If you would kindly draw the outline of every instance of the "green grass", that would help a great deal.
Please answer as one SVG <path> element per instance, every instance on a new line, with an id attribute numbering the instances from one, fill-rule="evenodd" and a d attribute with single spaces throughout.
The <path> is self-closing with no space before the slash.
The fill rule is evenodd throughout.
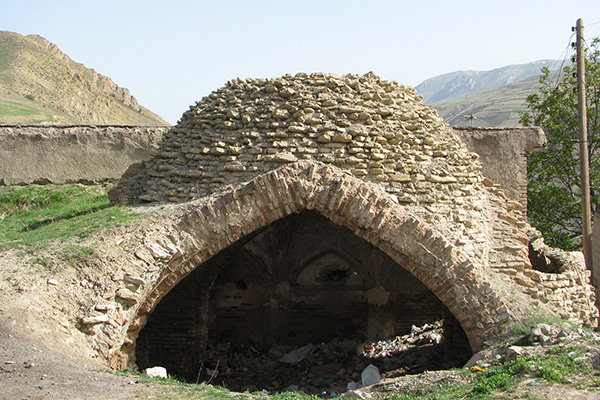
<path id="1" fill-rule="evenodd" d="M 49 185 L 43 186 L 32 185 L 28 186 L 14 186 L 0 187 L 0 251 L 12 248 L 44 248 L 51 242 L 58 239 L 67 240 L 74 238 L 86 238 L 95 233 L 130 221 L 139 216 L 128 212 L 128 208 L 123 206 L 109 207 L 109 201 L 107 196 L 108 188 L 103 186 L 59 185 Z M 84 257 L 90 253 L 89 249 L 79 249 L 64 256 L 63 260 L 70 257 Z"/>
<path id="2" fill-rule="evenodd" d="M 270 395 L 266 395 L 261 392 L 247 392 L 243 393 L 233 392 L 221 386 L 213 385 L 202 383 L 196 384 L 183 382 L 170 375 L 167 379 L 157 378 L 152 378 L 131 369 L 127 369 L 115 372 L 120 375 L 127 375 L 142 383 L 152 383 L 166 386 L 168 392 L 158 398 L 165 400 L 181 400 L 185 399 L 220 400 L 242 399 L 247 400 L 320 400 L 321 398 L 315 395 L 304 395 L 297 393 L 287 392 Z"/>
<path id="3" fill-rule="evenodd" d="M 569 384 L 572 378 L 591 375 L 593 371 L 587 364 L 574 361 L 585 354 L 585 349 L 574 347 L 567 348 L 551 347 L 546 354 L 538 356 L 518 357 L 515 361 L 505 362 L 498 362 L 494 364 L 484 372 L 472 373 L 466 370 L 461 370 L 458 375 L 458 379 L 444 381 L 436 385 L 405 387 L 394 392 L 383 392 L 379 393 L 389 400 L 471 400 L 496 399 L 508 399 L 513 398 L 515 394 L 514 390 L 523 379 L 533 377 L 552 383 Z M 529 398 L 529 393 L 520 393 L 521 398 Z M 596 384 L 596 380 L 590 379 L 592 383 Z"/>
<path id="4" fill-rule="evenodd" d="M 0 123 L 12 124 L 16 123 L 27 124 L 47 123 L 52 122 L 56 119 L 53 114 L 39 109 L 37 108 L 11 101 L 0 101 Z"/>

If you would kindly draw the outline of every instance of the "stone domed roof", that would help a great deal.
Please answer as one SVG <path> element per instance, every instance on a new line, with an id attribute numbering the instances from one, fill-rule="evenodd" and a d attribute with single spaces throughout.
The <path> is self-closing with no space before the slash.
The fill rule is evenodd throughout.
<path id="1" fill-rule="evenodd" d="M 310 159 L 335 165 L 366 181 L 377 182 L 405 202 L 428 202 L 440 200 L 432 191 L 448 192 L 448 184 L 469 185 L 481 179 L 475 154 L 468 151 L 462 142 L 431 107 L 421 103 L 421 99 L 412 88 L 381 79 L 374 74 L 341 76 L 317 73 L 289 75 L 273 79 L 234 79 L 192 106 L 170 132 L 165 135 L 159 150 L 147 167 L 149 178 L 140 194 L 140 199 L 147 201 L 183 201 L 204 196 L 220 189 L 223 185 L 237 183 L 282 164 L 304 159 Z"/>
<path id="2" fill-rule="evenodd" d="M 412 208 L 412 212 L 434 226 L 476 259 L 488 260 L 493 229 L 489 222 L 497 218 L 498 207 L 493 211 L 491 204 L 503 204 L 502 209 L 506 211 L 506 200 L 499 188 L 496 195 L 485 184 L 477 154 L 470 152 L 454 131 L 439 117 L 434 109 L 422 103 L 421 98 L 413 89 L 391 81 L 383 80 L 374 74 L 341 76 L 321 73 L 307 74 L 300 73 L 272 79 L 234 79 L 198 102 L 185 112 L 177 125 L 164 135 L 158 150 L 129 183 L 129 193 L 140 201 L 182 202 L 204 197 L 222 191 L 228 186 L 239 184 L 286 164 L 301 161 L 326 163 L 385 190 L 399 203 Z"/>

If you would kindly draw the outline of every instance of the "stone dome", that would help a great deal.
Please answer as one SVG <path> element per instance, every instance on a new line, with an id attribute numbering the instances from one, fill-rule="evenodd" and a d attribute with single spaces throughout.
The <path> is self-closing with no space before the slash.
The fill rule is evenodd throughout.
<path id="1" fill-rule="evenodd" d="M 165 135 L 160 148 L 147 166 L 147 179 L 139 190 L 139 199 L 143 201 L 184 201 L 204 196 L 219 190 L 225 185 L 237 183 L 286 163 L 309 159 L 335 165 L 364 180 L 380 184 L 404 203 L 427 203 L 455 197 L 452 193 L 457 186 L 463 188 L 481 180 L 480 167 L 475 161 L 477 155 L 469 152 L 453 131 L 443 122 L 434 109 L 421 103 L 421 97 L 411 88 L 381 79 L 374 74 L 341 76 L 318 73 L 289 75 L 273 79 L 235 79 L 189 108 L 173 129 Z"/>
<path id="2" fill-rule="evenodd" d="M 412 213 L 430 223 L 473 258 L 487 264 L 492 256 L 490 244 L 497 240 L 515 241 L 526 235 L 509 228 L 505 235 L 493 231 L 499 212 L 520 213 L 520 205 L 510 204 L 501 190 L 483 177 L 477 154 L 470 152 L 460 138 L 412 88 L 379 78 L 374 74 L 341 76 L 321 73 L 299 74 L 270 79 L 234 79 L 198 102 L 185 112 L 176 126 L 164 135 L 158 149 L 130 182 L 128 191 L 133 198 L 143 202 L 183 202 L 211 195 L 287 164 L 302 161 L 312 161 L 333 166 L 386 191 L 399 203 L 412 208 Z M 527 260 L 526 247 L 519 243 L 515 257 L 521 264 Z M 520 219 L 521 214 L 509 218 Z"/>

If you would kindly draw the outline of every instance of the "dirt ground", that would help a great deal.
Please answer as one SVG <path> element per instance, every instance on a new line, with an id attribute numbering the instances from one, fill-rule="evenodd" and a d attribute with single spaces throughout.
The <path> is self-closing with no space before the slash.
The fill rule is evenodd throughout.
<path id="1" fill-rule="evenodd" d="M 66 348 L 63 342 L 57 342 L 46 332 L 43 323 L 30 316 L 28 310 L 22 309 L 20 313 L 15 313 L 15 309 L 9 306 L 0 308 L 0 399 L 88 399 L 92 400 L 109 399 L 174 399 L 207 398 L 201 394 L 172 385 L 162 385 L 156 382 L 144 383 L 135 375 L 118 374 L 110 371 L 100 362 Z M 558 384 L 536 379 L 525 379 L 510 393 L 492 395 L 488 398 L 526 399 L 596 400 L 600 399 L 600 391 L 588 382 L 577 379 L 570 384 Z M 420 374 L 387 379 L 367 390 L 366 395 L 375 399 L 384 399 L 408 387 L 434 387 L 442 382 L 448 382 L 458 384 L 464 383 L 465 377 L 456 370 L 444 370 L 440 371 L 427 371 Z M 590 357 L 600 357 L 600 343 L 592 343 L 588 341 Z"/>
<path id="2" fill-rule="evenodd" d="M 112 399 L 157 398 L 161 395 L 165 395 L 166 389 L 163 385 L 135 383 L 135 377 L 110 372 L 99 363 L 88 362 L 35 342 L 18 332 L 23 328 L 19 319 L 0 311 L 0 399 Z"/>

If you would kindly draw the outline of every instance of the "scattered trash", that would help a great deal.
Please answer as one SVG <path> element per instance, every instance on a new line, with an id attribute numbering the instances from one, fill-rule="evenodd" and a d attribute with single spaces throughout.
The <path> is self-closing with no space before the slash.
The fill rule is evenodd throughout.
<path id="1" fill-rule="evenodd" d="M 437 339 L 443 337 L 443 322 L 439 321 L 415 328 L 409 334 L 372 342 L 362 342 L 356 339 L 335 338 L 327 342 L 310 344 L 299 347 L 288 344 L 277 343 L 268 348 L 257 348 L 247 344 L 224 342 L 217 343 L 209 346 L 200 375 L 196 372 L 188 378 L 191 382 L 202 381 L 224 386 L 232 390 L 241 392 L 265 390 L 270 393 L 288 392 L 314 394 L 329 398 L 336 398 L 363 387 L 380 381 L 384 377 L 389 378 L 421 372 L 427 369 L 443 369 L 463 366 L 467 357 L 444 358 L 444 342 Z M 168 371 L 177 376 L 179 371 Z"/>
<path id="2" fill-rule="evenodd" d="M 351 391 L 359 388 L 362 386 L 358 383 L 353 381 L 349 382 L 348 382 L 347 386 L 347 390 Z"/>
<path id="3" fill-rule="evenodd" d="M 286 354 L 278 360 L 281 362 L 293 364 L 297 363 L 303 360 L 310 354 L 315 350 L 316 346 L 312 344 L 308 344 L 304 346 L 290 352 Z"/>
<path id="4" fill-rule="evenodd" d="M 471 368 L 470 366 L 470 371 L 473 372 L 484 372 L 487 370 L 477 366 L 472 366 Z"/>
<path id="5" fill-rule="evenodd" d="M 168 376 L 166 368 L 158 366 L 153 367 L 145 369 L 144 372 L 147 376 L 154 378 L 161 378 L 166 379 Z"/>

